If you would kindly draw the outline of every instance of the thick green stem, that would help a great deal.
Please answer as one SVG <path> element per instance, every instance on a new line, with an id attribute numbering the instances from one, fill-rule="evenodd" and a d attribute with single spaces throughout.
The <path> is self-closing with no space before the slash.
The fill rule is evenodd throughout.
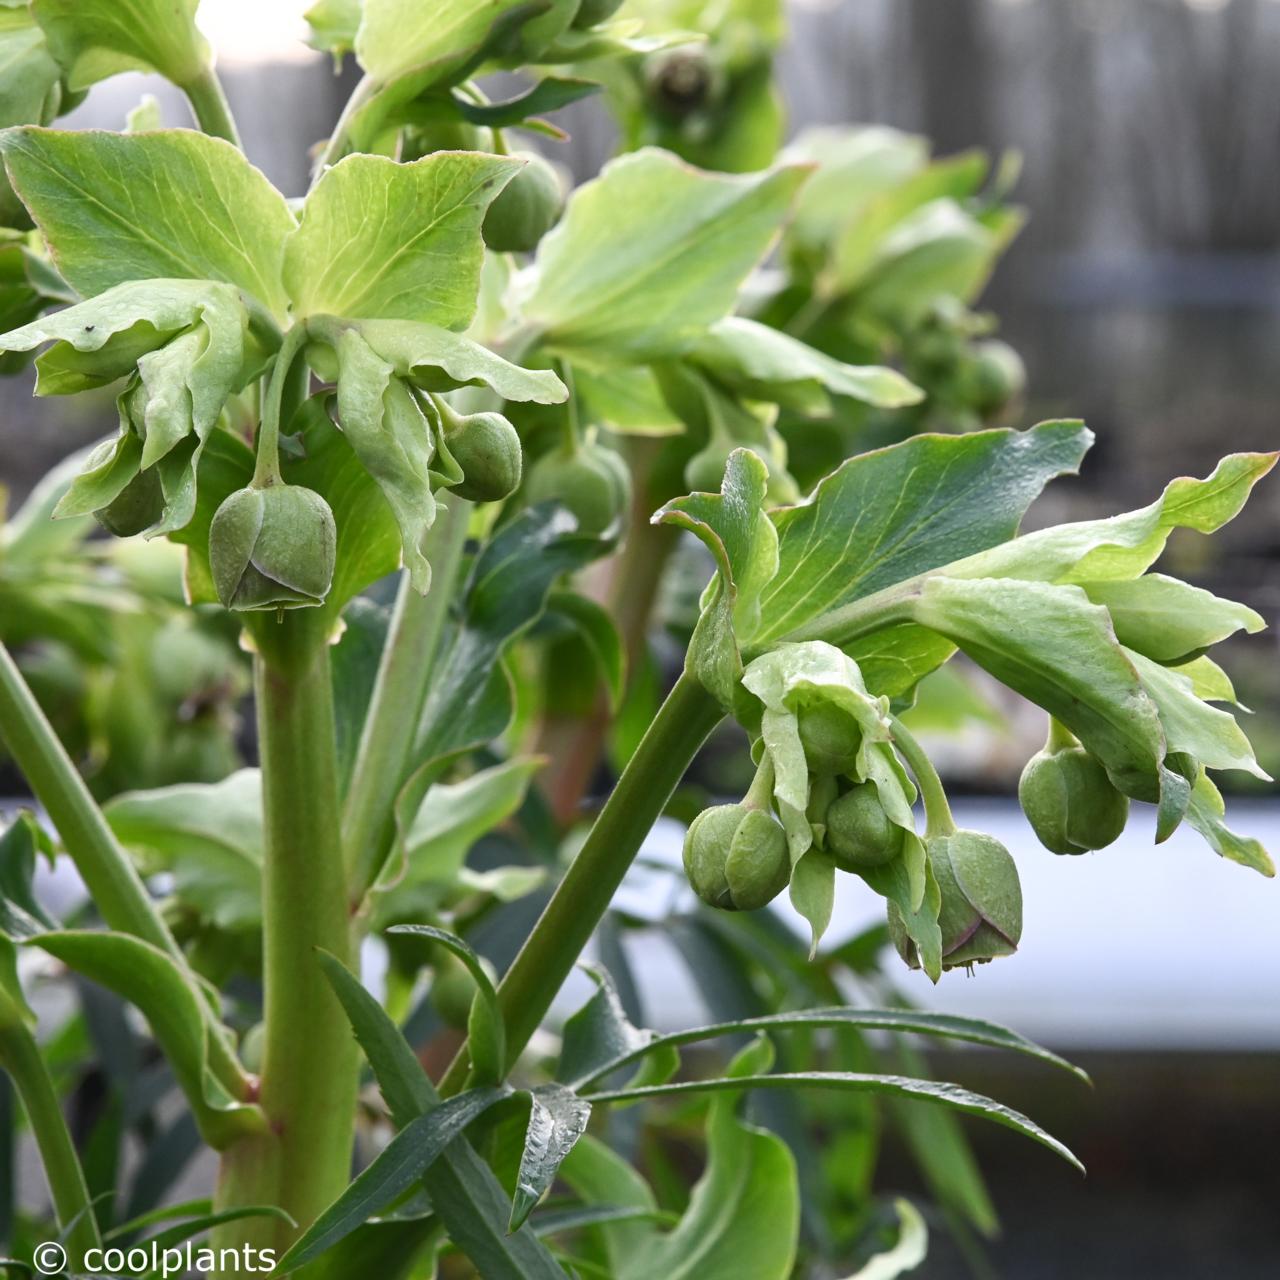
<path id="1" fill-rule="evenodd" d="M 32 1033 L 20 1022 L 0 1026 L 0 1064 L 13 1080 L 35 1138 L 50 1191 L 58 1226 L 65 1235 L 63 1242 L 77 1271 L 83 1267 L 85 1252 L 101 1244 L 98 1228 L 82 1167 L 67 1128 L 56 1091 Z"/>
<path id="2" fill-rule="evenodd" d="M 240 136 L 220 80 L 212 67 L 207 67 L 194 79 L 181 87 L 187 98 L 199 127 L 204 133 L 224 139 L 238 147 L 242 146 Z"/>
<path id="3" fill-rule="evenodd" d="M 263 871 L 265 1039 L 260 1101 L 273 1131 L 269 1138 L 250 1138 L 227 1153 L 218 1197 L 225 1208 L 268 1202 L 286 1210 L 303 1230 L 347 1187 L 352 1151 L 357 1078 L 357 1051 L 347 1020 L 318 963 L 315 952 L 322 947 L 350 966 L 353 950 L 341 842 L 327 621 L 319 609 L 254 616 L 255 682 L 264 796 L 265 854 Z M 286 1245 L 297 1234 L 285 1224 L 273 1224 L 277 1245 Z"/>
<path id="4" fill-rule="evenodd" d="M 636 855 L 700 747 L 724 716 L 718 704 L 692 676 L 685 674 L 679 679 L 640 743 L 585 842 L 498 988 L 498 999 L 506 1027 L 508 1067 L 514 1062 L 541 1022 L 605 912 Z M 443 1096 L 455 1094 L 465 1085 L 470 1067 L 465 1044 L 439 1085 Z"/>
<path id="5" fill-rule="evenodd" d="M 432 586 L 426 596 L 418 595 L 404 573 L 359 747 L 342 823 L 343 842 L 350 878 L 352 903 L 357 909 L 380 870 L 393 837 L 395 800 L 409 772 L 411 752 L 429 686 L 433 660 L 446 618 L 466 540 L 471 504 L 452 495 L 429 535 L 426 553 L 432 566 Z"/>
<path id="6" fill-rule="evenodd" d="M 39 802 L 43 805 L 102 918 L 111 929 L 140 938 L 168 954 L 185 970 L 186 960 L 133 865 L 117 840 L 7 650 L 0 644 L 0 735 Z M 222 1084 L 238 1099 L 247 1098 L 251 1084 L 227 1042 L 225 1032 L 210 1010 L 210 1063 Z"/>
<path id="7" fill-rule="evenodd" d="M 926 816 L 926 836 L 931 837 L 955 834 L 956 826 L 940 778 L 927 754 L 897 717 L 892 720 L 893 742 L 909 766 L 920 789 Z"/>

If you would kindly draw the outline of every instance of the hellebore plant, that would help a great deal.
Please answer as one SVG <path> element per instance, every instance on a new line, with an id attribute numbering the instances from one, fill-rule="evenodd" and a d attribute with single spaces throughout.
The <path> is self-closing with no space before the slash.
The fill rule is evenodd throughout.
<path id="1" fill-rule="evenodd" d="M 541 117 L 597 87 L 558 69 L 597 70 L 632 117 L 632 141 L 713 147 L 728 85 L 769 111 L 768 47 L 658 33 L 608 2 L 325 0 L 311 14 L 318 45 L 357 56 L 364 73 L 300 202 L 289 202 L 245 159 L 189 2 L 8 0 L 0 33 L 43 80 L 24 120 L 0 135 L 27 308 L 0 343 L 13 359 L 34 350 L 38 395 L 116 390 L 119 428 L 64 486 L 54 514 L 179 544 L 192 609 L 235 615 L 252 658 L 261 770 L 96 804 L 7 652 L 0 653 L 0 733 L 57 836 L 21 816 L 4 836 L 0 1053 L 36 1135 L 74 1275 L 105 1239 L 138 1239 L 158 1218 L 122 1224 L 97 1205 L 64 1123 L 17 968 L 19 953 L 38 949 L 141 1012 L 220 1171 L 215 1200 L 148 1241 L 196 1238 L 269 1252 L 282 1274 L 419 1276 L 452 1249 L 487 1277 L 690 1275 L 700 1265 L 759 1280 L 793 1274 L 802 1202 L 790 1148 L 739 1116 L 740 1095 L 755 1090 L 876 1094 L 989 1117 L 1075 1159 L 1030 1120 L 980 1095 L 901 1072 L 866 1070 L 861 1050 L 824 1070 L 772 1071 L 775 1032 L 934 1034 L 1059 1060 L 1006 1030 L 968 1019 L 838 1001 L 664 1035 L 637 1029 L 607 974 L 562 1030 L 558 1065 L 542 1075 L 529 1046 L 686 771 L 718 724 L 735 720 L 751 741 L 756 778 L 741 803 L 711 807 L 689 823 L 684 859 L 692 889 L 712 907 L 749 913 L 786 890 L 820 946 L 841 873 L 879 893 L 897 950 L 930 976 L 1013 953 L 1023 933 L 1015 859 L 990 835 L 956 829 L 936 770 L 900 719 L 923 680 L 959 652 L 1051 716 L 1050 744 L 1023 776 L 1022 799 L 1037 836 L 1056 853 L 1101 848 L 1121 833 L 1131 799 L 1156 805 L 1160 841 L 1188 821 L 1221 856 L 1272 875 L 1264 849 L 1228 828 L 1212 771 L 1259 771 L 1211 645 L 1263 622 L 1253 611 L 1151 570 L 1174 529 L 1212 533 L 1237 514 L 1275 456 L 1237 455 L 1131 513 L 1019 535 L 1023 514 L 1050 480 L 1075 472 L 1092 438 L 1079 422 L 913 436 L 807 474 L 787 462 L 817 420 L 844 424 L 822 448 L 927 405 L 967 427 L 1009 404 L 1021 372 L 995 347 L 956 357 L 983 329 L 966 310 L 1016 223 L 971 157 L 938 168 L 899 135 L 812 138 L 789 156 L 701 169 L 651 146 L 621 156 L 565 199 L 556 170 L 509 154 L 503 131 L 558 132 Z M 601 760 L 600 674 L 616 705 L 674 552 L 702 543 L 712 567 L 675 687 L 631 743 L 616 783 L 567 865 L 469 867 L 467 850 L 519 811 L 545 757 L 517 751 L 541 713 L 541 746 L 556 754 L 559 645 L 572 636 L 585 730 L 552 766 L 542 829 L 576 812 L 586 782 L 569 767 Z M 599 1134 L 612 1104 L 709 1093 L 707 1171 L 676 1225 Z M 200 129 L 58 132 L 44 126 L 97 79 L 139 66 L 186 90 Z M 539 886 L 559 878 L 501 981 L 453 928 Z M 430 965 L 435 1009 L 466 1029 L 451 1065 L 431 1078 L 402 1030 L 416 976 Z M 58 849 L 75 862 L 97 916 L 64 928 L 30 894 L 35 860 Z M 351 1181 L 363 1054 L 392 1136 Z M 748 1030 L 759 1034 L 719 1076 L 680 1075 L 679 1045 Z M 359 982 L 362 942 L 382 936 L 394 961 L 385 1006 Z M 475 75 L 538 67 L 524 96 L 491 104 Z M 923 370 L 920 383 L 859 355 L 872 348 Z M 785 227 L 783 278 L 757 272 Z M 911 1254 L 919 1215 L 903 1206 L 899 1249 Z M 399 574 L 389 617 L 367 594 Z M 261 992 L 261 1017 L 243 1018 L 244 980 Z M 659 128 L 627 85 L 656 94 Z M 171 876 L 162 902 L 139 871 Z M 850 180 L 870 156 L 880 184 Z M 556 1184 L 570 1207 L 539 1206 Z"/>

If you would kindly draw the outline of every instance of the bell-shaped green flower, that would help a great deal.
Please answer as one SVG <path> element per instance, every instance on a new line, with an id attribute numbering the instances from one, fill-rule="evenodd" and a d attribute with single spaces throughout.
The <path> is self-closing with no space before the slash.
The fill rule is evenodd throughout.
<path id="1" fill-rule="evenodd" d="M 1018 792 L 1021 806 L 1040 842 L 1053 853 L 1074 855 L 1103 848 L 1114 842 L 1124 830 L 1129 812 L 1129 799 L 1115 788 L 1102 764 L 1081 745 L 1058 748 L 1047 747 L 1029 760 L 1020 778 Z"/>
<path id="2" fill-rule="evenodd" d="M 596 535 L 605 533 L 621 519 L 630 504 L 630 476 L 625 463 L 615 451 L 591 439 L 571 449 L 558 448 L 538 459 L 529 470 L 526 486 L 526 497 L 531 506 L 550 499 L 562 503 L 576 518 L 581 533 Z"/>
<path id="3" fill-rule="evenodd" d="M 687 830 L 683 853 L 685 870 L 693 890 L 707 904 L 725 910 L 754 910 L 765 906 L 784 889 L 790 880 L 791 866 L 786 833 L 770 812 L 745 803 L 715 806 L 700 813 Z"/>
<path id="4" fill-rule="evenodd" d="M 856 785 L 830 804 L 826 812 L 825 847 L 842 869 L 854 871 L 885 865 L 901 854 L 906 833 L 903 827 L 892 822 L 886 812 L 875 783 L 868 781 Z"/>
<path id="5" fill-rule="evenodd" d="M 950 835 L 929 838 L 926 842 L 928 856 L 942 897 L 938 920 L 944 969 L 971 965 L 1015 953 L 1022 932 L 1022 893 L 1015 862 L 1003 844 L 987 834 L 961 829 Z M 909 938 L 899 909 L 891 902 L 888 911 L 890 934 L 902 958 L 912 967 L 920 967 L 915 943 Z"/>
<path id="6" fill-rule="evenodd" d="M 442 401 L 440 405 L 445 445 L 462 472 L 463 480 L 452 486 L 452 492 L 471 502 L 494 502 L 506 499 L 519 488 L 522 472 L 522 452 L 520 439 L 513 425 L 502 414 L 487 412 L 466 416 L 456 415 Z"/>
<path id="7" fill-rule="evenodd" d="M 521 152 L 518 157 L 526 162 L 488 207 L 482 226 L 483 239 L 490 249 L 503 252 L 532 252 L 547 232 L 559 221 L 565 206 L 565 190 L 558 173 L 548 161 L 535 152 Z"/>
<path id="8" fill-rule="evenodd" d="M 248 487 L 231 494 L 219 507 L 210 526 L 209 553 L 211 571 L 218 597 L 226 608 L 238 611 L 262 611 L 322 605 L 332 583 L 336 554 L 336 527 L 330 507 L 318 493 L 300 486 L 276 484 L 261 488 Z"/>

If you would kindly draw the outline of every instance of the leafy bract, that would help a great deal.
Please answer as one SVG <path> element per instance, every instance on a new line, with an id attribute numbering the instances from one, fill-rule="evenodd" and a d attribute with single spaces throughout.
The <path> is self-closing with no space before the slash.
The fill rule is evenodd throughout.
<path id="1" fill-rule="evenodd" d="M 1147 572 L 1138 578 L 1079 583 L 1093 602 L 1106 607 L 1121 644 L 1163 664 L 1183 662 L 1240 630 L 1255 634 L 1266 625 L 1262 617 L 1245 605 L 1217 597 L 1210 592 L 1164 575 Z"/>
<path id="2" fill-rule="evenodd" d="M 1239 835 L 1225 825 L 1225 807 L 1220 791 L 1202 770 L 1194 785 L 1187 811 L 1187 821 L 1220 856 L 1258 871 L 1269 878 L 1275 876 L 1275 863 L 1260 842 L 1253 838 Z"/>
<path id="3" fill-rule="evenodd" d="M 799 638 L 829 630 L 819 619 L 837 620 L 842 607 L 903 581 L 1012 539 L 1026 510 L 1051 479 L 1075 472 L 1093 437 L 1078 421 L 1045 422 L 1025 432 L 994 430 L 959 436 L 925 435 L 850 459 L 818 485 L 809 501 L 773 513 L 779 539 L 779 568 L 761 594 L 761 627 L 751 641 L 759 645 L 780 637 Z"/>
<path id="4" fill-rule="evenodd" d="M 764 509 L 768 474 L 766 465 L 755 452 L 738 448 L 729 457 L 720 494 L 693 494 L 670 502 L 655 515 L 654 522 L 671 524 L 695 533 L 709 548 L 716 559 L 717 575 L 704 593 L 701 612 L 688 652 L 686 664 L 727 709 L 732 706 L 742 669 L 740 638 L 755 635 L 759 626 L 761 594 L 778 569 L 778 536 Z"/>
<path id="5" fill-rule="evenodd" d="M 0 6 L 0 127 L 31 123 L 46 124 L 56 115 L 62 99 L 61 69 L 49 50 L 45 34 L 35 21 L 28 5 Z M 6 206 L 12 198 L 8 192 L 4 192 Z"/>
<path id="6" fill-rule="evenodd" d="M 617 159 L 575 193 L 560 224 L 542 240 L 525 292 L 524 313 L 549 348 L 588 352 L 599 360 L 625 362 L 679 353 L 705 329 L 731 311 L 741 281 L 766 252 L 807 169 L 785 167 L 739 178 L 696 171 L 666 152 L 647 149 Z"/>
<path id="7" fill-rule="evenodd" d="M 37 127 L 8 130 L 0 139 L 0 147 L 11 182 L 44 235 L 57 268 L 77 291 L 88 298 L 127 281 L 172 278 L 223 281 L 243 290 L 279 316 L 286 306 L 280 272 L 285 240 L 296 224 L 283 197 L 232 144 L 186 129 L 127 135 L 96 131 L 62 132 Z"/>
<path id="8" fill-rule="evenodd" d="M 1177 527 L 1212 534 L 1240 513 L 1253 486 L 1271 470 L 1280 454 L 1230 454 L 1204 479 L 1184 477 L 1173 480 L 1155 502 L 1136 511 L 1098 520 L 1059 525 L 1029 534 L 947 567 L 950 576 L 983 577 L 1014 577 L 1031 580 L 1088 584 L 1136 578 L 1152 565 L 1163 550 L 1170 533 Z"/>
<path id="9" fill-rule="evenodd" d="M 1079 588 L 997 579 L 957 580 L 941 575 L 926 580 L 912 612 L 916 621 L 944 635 L 1003 682 L 1047 710 L 1072 731 L 1104 765 L 1116 786 L 1139 799 L 1156 800 L 1158 793 L 1157 777 L 1166 751 L 1159 714 L 1114 635 L 1106 609 L 1091 604 Z"/>
<path id="10" fill-rule="evenodd" d="M 553 1084 L 534 1089 L 530 1094 L 530 1115 L 515 1188 L 510 1225 L 512 1231 L 522 1226 L 535 1206 L 551 1187 L 563 1162 L 585 1131 L 591 1112 L 591 1103 L 567 1088 Z"/>
<path id="11" fill-rule="evenodd" d="M 692 344 L 687 358 L 749 398 L 765 400 L 817 414 L 829 410 L 829 395 L 846 396 L 887 410 L 919 403 L 924 393 L 896 370 L 880 366 L 858 366 L 842 362 L 778 330 L 742 317 L 729 317 L 718 322 Z"/>
<path id="12" fill-rule="evenodd" d="M 381 156 L 351 155 L 326 171 L 307 198 L 299 228 L 289 237 L 284 256 L 284 280 L 297 316 L 328 314 L 351 318 L 424 321 L 452 331 L 465 329 L 474 315 L 484 248 L 479 231 L 487 206 L 520 168 L 520 162 L 506 157 L 464 152 L 441 152 L 412 163 L 400 164 Z"/>
<path id="13" fill-rule="evenodd" d="M 379 486 L 399 526 L 404 563 L 415 591 L 425 594 L 431 582 L 431 569 L 423 544 L 437 513 L 431 465 L 436 453 L 436 433 L 418 401 L 390 365 L 373 350 L 356 329 L 346 329 L 338 342 L 339 369 L 337 403 L 344 434 L 366 471 Z"/>
<path id="14" fill-rule="evenodd" d="M 444 392 L 470 386 L 488 386 L 505 400 L 551 404 L 562 403 L 569 393 L 560 378 L 550 369 L 524 369 L 465 336 L 429 323 L 391 320 L 333 321 L 312 321 L 307 327 L 320 340 L 336 347 L 344 331 L 357 331 L 367 344 L 402 377 L 431 392 Z"/>
<path id="15" fill-rule="evenodd" d="M 68 87 L 77 90 L 124 71 L 156 71 L 181 87 L 189 84 L 211 65 L 210 49 L 194 22 L 198 0 L 31 0 L 31 11 L 46 33 L 52 53 L 67 70 Z"/>

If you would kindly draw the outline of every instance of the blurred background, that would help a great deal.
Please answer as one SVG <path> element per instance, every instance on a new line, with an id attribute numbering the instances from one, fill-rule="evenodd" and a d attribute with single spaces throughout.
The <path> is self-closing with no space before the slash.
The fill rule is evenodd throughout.
<path id="1" fill-rule="evenodd" d="M 796 0 L 780 65 L 790 131 L 821 123 L 877 122 L 928 136 L 939 155 L 975 146 L 1023 158 L 1014 197 L 1031 215 L 981 301 L 1027 364 L 1030 393 L 1021 425 L 1050 416 L 1084 416 L 1099 438 L 1080 480 L 1056 485 L 1032 514 L 1038 524 L 1142 506 L 1175 474 L 1206 474 L 1223 452 L 1280 448 L 1280 4 L 1275 0 Z M 1087 1181 L 990 1125 L 970 1129 L 1005 1228 L 990 1256 L 1008 1277 L 1269 1277 L 1280 1274 L 1280 1167 L 1271 1155 L 1280 1137 L 1280 887 L 1211 857 L 1190 834 L 1153 849 L 1150 821 L 1135 821 L 1120 843 L 1086 859 L 1056 859 L 1036 846 L 1012 798 L 1018 771 L 1044 731 L 1038 717 L 1002 704 L 1004 725 L 979 721 L 937 744 L 962 821 L 1002 837 L 1019 858 L 1026 898 L 1027 944 L 1016 961 L 946 978 L 936 990 L 912 974 L 901 985 L 921 1003 L 1005 1021 L 1083 1063 L 1096 1077 L 1093 1094 L 986 1054 L 936 1059 L 934 1071 L 1010 1102 L 1067 1140 L 1091 1170 Z M 304 144 L 326 134 L 351 84 L 301 43 L 301 0 L 205 0 L 202 12 L 252 157 L 286 193 L 301 194 L 307 182 Z M 1170 544 L 1173 571 L 1280 621 L 1280 489 L 1273 483 L 1213 542 L 1185 532 Z M 112 404 L 32 400 L 26 375 L 0 382 L 0 473 L 14 506 L 56 461 L 114 427 Z M 1280 774 L 1280 644 L 1274 631 L 1223 646 L 1263 767 Z M 693 1021 L 702 1010 L 670 943 L 654 932 L 629 943 L 651 1009 L 671 1024 Z M 118 128 L 144 92 L 156 93 L 166 122 L 186 123 L 185 107 L 162 84 L 127 75 L 103 84 L 66 124 Z M 581 175 L 593 173 L 615 144 L 606 113 L 587 101 L 557 117 L 572 137 L 551 154 Z M 1233 800 L 1233 823 L 1280 851 L 1280 802 L 1273 787 Z M 875 917 L 878 901 L 846 887 L 832 934 L 854 933 Z M 969 1272 L 941 1238 L 920 1274 L 941 1279 Z M 658 830 L 649 853 L 678 858 L 679 831 Z M 910 1194 L 914 1175 L 906 1158 L 889 1164 L 884 1177 Z M 642 878 L 627 888 L 643 916 L 647 888 Z"/>

